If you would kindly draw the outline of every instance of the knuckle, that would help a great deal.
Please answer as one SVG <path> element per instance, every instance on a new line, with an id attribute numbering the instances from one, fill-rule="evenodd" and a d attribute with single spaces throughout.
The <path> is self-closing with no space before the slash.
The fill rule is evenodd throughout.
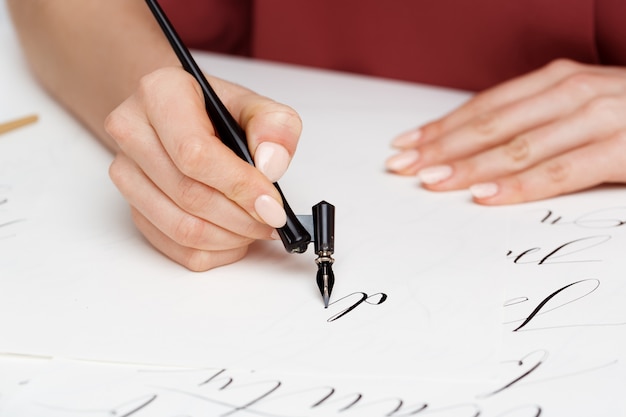
<path id="1" fill-rule="evenodd" d="M 579 70 L 582 66 L 578 63 L 570 59 L 564 58 L 559 58 L 554 60 L 549 63 L 545 67 L 547 71 L 552 73 L 557 76 L 565 76 L 573 73 Z"/>
<path id="2" fill-rule="evenodd" d="M 250 178 L 246 177 L 240 173 L 241 174 L 233 174 L 235 175 L 232 179 L 229 191 L 229 195 L 233 200 L 238 201 L 245 195 L 250 194 L 250 190 L 253 186 L 253 183 Z"/>
<path id="3" fill-rule="evenodd" d="M 158 69 L 143 76 L 139 79 L 135 93 L 141 102 L 151 105 L 161 102 L 160 98 L 162 91 L 162 87 L 170 86 L 169 91 L 182 89 L 186 90 L 190 87 L 201 95 L 201 91 L 198 84 L 190 74 L 180 68 L 174 67 L 164 67 Z"/>
<path id="4" fill-rule="evenodd" d="M 611 96 L 600 96 L 589 101 L 582 109 L 583 115 L 591 119 L 600 123 L 606 127 L 616 127 L 622 124 L 622 119 L 620 116 L 619 111 L 621 104 L 618 98 Z"/>
<path id="5" fill-rule="evenodd" d="M 202 184 L 184 175 L 179 182 L 177 188 L 177 201 L 180 207 L 187 212 L 196 213 L 209 203 L 205 197 L 211 198 L 211 192 L 207 193 L 206 187 Z"/>
<path id="6" fill-rule="evenodd" d="M 499 123 L 499 117 L 493 112 L 487 112 L 489 113 L 484 113 L 479 116 L 472 121 L 472 129 L 481 137 L 486 139 L 491 137 L 498 131 Z"/>
<path id="7" fill-rule="evenodd" d="M 164 69 L 160 69 L 153 72 L 147 74 L 141 77 L 138 82 L 137 87 L 135 94 L 139 97 L 143 99 L 147 98 L 151 96 L 152 91 L 154 91 L 155 87 L 160 81 L 164 74 Z"/>
<path id="8" fill-rule="evenodd" d="M 207 146 L 201 141 L 194 137 L 188 137 L 179 139 L 175 147 L 173 159 L 178 168 L 183 174 L 196 179 L 198 175 L 202 171 L 204 166 L 207 162 L 205 156 L 211 154 L 208 151 Z"/>
<path id="9" fill-rule="evenodd" d="M 551 182 L 556 183 L 561 183 L 565 181 L 570 175 L 571 170 L 571 166 L 566 162 L 562 160 L 554 160 L 546 162 L 544 169 L 546 176 Z"/>
<path id="10" fill-rule="evenodd" d="M 598 78 L 596 75 L 589 72 L 584 71 L 582 72 L 576 72 L 568 75 L 559 83 L 559 87 L 566 92 L 567 98 L 573 98 L 580 95 L 587 97 L 593 95 L 595 90 L 595 85 L 597 84 Z"/>
<path id="11" fill-rule="evenodd" d="M 206 222 L 194 216 L 184 215 L 176 225 L 174 229 L 172 238 L 181 245 L 190 248 L 197 248 L 201 246 L 200 243 L 206 239 L 207 229 Z"/>
<path id="12" fill-rule="evenodd" d="M 510 161 L 518 164 L 528 159 L 530 155 L 530 146 L 528 140 L 522 135 L 516 137 L 505 145 L 504 148 L 505 155 L 510 159 Z"/>
<path id="13" fill-rule="evenodd" d="M 248 112 L 249 116 L 244 124 L 249 125 L 253 125 L 259 123 L 263 124 L 265 120 L 270 120 L 273 125 L 293 136 L 298 136 L 302 130 L 302 120 L 299 114 L 289 106 L 269 100 L 263 100 L 252 105 Z"/>
<path id="14" fill-rule="evenodd" d="M 104 122 L 104 126 L 105 132 L 115 140 L 118 144 L 122 142 L 126 138 L 130 136 L 130 127 L 128 122 L 125 117 L 121 115 L 121 111 L 119 109 L 115 109 L 105 118 Z"/>

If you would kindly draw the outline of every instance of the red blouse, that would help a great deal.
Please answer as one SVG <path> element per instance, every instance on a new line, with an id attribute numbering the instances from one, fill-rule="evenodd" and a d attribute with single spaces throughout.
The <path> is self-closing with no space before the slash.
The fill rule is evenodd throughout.
<path id="1" fill-rule="evenodd" d="M 618 0 L 313 0 L 160 0 L 180 34 L 190 47 L 298 64 L 373 75 L 471 90 L 479 90 L 537 68 L 561 56 L 587 63 L 626 66 L 626 0 Z"/>

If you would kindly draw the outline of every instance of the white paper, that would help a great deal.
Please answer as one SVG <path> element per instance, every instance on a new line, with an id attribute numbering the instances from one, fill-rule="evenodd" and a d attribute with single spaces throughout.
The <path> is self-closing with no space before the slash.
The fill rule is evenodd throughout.
<path id="1" fill-rule="evenodd" d="M 297 107 L 306 124 L 297 156 L 281 185 L 296 212 L 303 213 L 323 198 L 337 205 L 336 286 L 332 299 L 359 292 L 374 296 L 383 291 L 389 297 L 380 306 L 363 302 L 340 320 L 327 321 L 350 304 L 346 300 L 324 311 L 314 280 L 313 255 L 287 256 L 276 242 L 256 244 L 243 262 L 201 274 L 193 274 L 165 259 L 146 244 L 130 224 L 126 206 L 105 175 L 111 157 L 79 126 L 31 83 L 9 38 L 9 59 L 0 61 L 2 91 L 17 91 L 15 106 L 30 110 L 35 102 L 41 121 L 0 138 L 0 351 L 102 360 L 188 366 L 192 369 L 145 372 L 148 366 L 56 361 L 32 367 L 1 361 L 0 410 L 7 415 L 64 416 L 87 410 L 96 415 L 225 415 L 409 415 L 426 403 L 420 414 L 443 416 L 624 416 L 626 318 L 623 249 L 626 194 L 620 186 L 530 204 L 497 208 L 475 207 L 465 192 L 439 194 L 420 191 L 414 179 L 386 175 L 381 168 L 391 136 L 458 105 L 467 95 L 456 92 L 205 55 L 199 60 L 210 71 Z M 281 380 L 281 389 L 247 407 L 256 389 Z M 219 382 L 231 377 L 237 389 L 218 390 L 219 385 L 199 383 L 223 369 Z M 334 388 L 337 396 L 319 406 L 319 387 Z M 157 394 L 159 398 L 137 411 L 133 408 Z"/>
<path id="2" fill-rule="evenodd" d="M 288 255 L 279 242 L 258 242 L 244 261 L 204 273 L 193 273 L 165 258 L 146 243 L 130 222 L 127 206 L 106 175 L 112 157 L 89 135 L 51 102 L 36 127 L 3 137 L 0 143 L 0 224 L 1 282 L 0 295 L 0 352 L 123 362 L 200 367 L 217 366 L 355 375 L 395 375 L 444 378 L 493 378 L 500 338 L 497 316 L 503 295 L 502 287 L 489 269 L 500 259 L 497 252 L 487 249 L 505 237 L 501 231 L 506 218 L 494 216 L 471 204 L 461 195 L 436 196 L 416 189 L 413 181 L 388 175 L 377 167 L 388 150 L 388 120 L 397 119 L 397 110 L 363 103 L 348 106 L 316 96 L 319 88 L 344 89 L 333 94 L 346 98 L 353 89 L 375 95 L 388 88 L 400 91 L 407 86 L 361 79 L 345 84 L 349 77 L 323 74 L 310 79 L 309 89 L 292 90 L 296 99 L 311 91 L 310 104 L 302 109 L 322 116 L 309 122 L 325 131 L 324 135 L 309 133 L 303 137 L 300 156 L 281 185 L 296 213 L 310 214 L 311 206 L 324 199 L 336 206 L 335 284 L 330 307 L 325 310 L 315 282 L 314 254 Z M 413 87 L 413 95 L 424 91 L 436 97 L 440 90 Z M 356 129 L 365 120 L 378 120 L 365 129 Z M 304 83 L 291 68 L 291 82 Z M 266 80 L 274 82 L 277 76 L 267 72 Z M 15 67 L 5 63 L 6 72 Z"/>
<path id="3" fill-rule="evenodd" d="M 444 417 L 468 417 L 591 416 L 622 416 L 626 408 L 622 399 L 624 364 L 617 364 L 581 374 L 564 374 L 550 378 L 530 378 L 496 394 L 488 395 L 498 384 L 477 382 L 428 381 L 396 378 L 344 378 L 332 375 L 317 376 L 225 369 L 183 369 L 128 366 L 55 360 L 40 369 L 38 375 L 21 384 L 18 391 L 4 401 L 0 400 L 0 414 L 10 416 L 70 417 L 80 415 L 95 417 L 117 415 L 143 417 L 172 415 L 199 416 L 282 416 L 323 417 L 342 416 L 375 417 L 421 415 Z M 507 377 L 515 380 L 520 370 L 516 370 Z"/>

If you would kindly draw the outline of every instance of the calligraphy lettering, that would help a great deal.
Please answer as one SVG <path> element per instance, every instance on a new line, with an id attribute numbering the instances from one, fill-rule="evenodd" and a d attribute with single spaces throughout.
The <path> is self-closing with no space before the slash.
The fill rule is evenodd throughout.
<path id="1" fill-rule="evenodd" d="M 326 322 L 332 322 L 344 316 L 352 311 L 357 307 L 363 303 L 371 305 L 379 305 L 385 302 L 388 296 L 384 293 L 377 293 L 370 295 L 363 292 L 355 292 L 339 299 L 329 304 L 329 307 L 337 304 L 346 299 L 351 298 L 355 296 L 359 299 L 351 305 L 338 313 L 330 317 Z"/>
<path id="2" fill-rule="evenodd" d="M 596 235 L 573 240 L 563 244 L 550 251 L 547 255 L 537 258 L 526 260 L 530 255 L 541 251 L 541 248 L 536 247 L 525 250 L 518 254 L 514 254 L 512 251 L 508 251 L 507 257 L 513 257 L 514 264 L 538 264 L 536 265 L 579 262 L 597 262 L 601 260 L 594 259 L 571 259 L 572 255 L 605 243 L 611 239 L 611 235 Z"/>

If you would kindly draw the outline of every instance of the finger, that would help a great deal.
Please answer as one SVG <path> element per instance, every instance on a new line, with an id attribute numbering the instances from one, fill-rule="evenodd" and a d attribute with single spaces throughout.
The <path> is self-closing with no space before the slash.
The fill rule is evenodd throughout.
<path id="1" fill-rule="evenodd" d="M 121 193 L 125 197 L 129 204 L 137 210 L 149 221 L 171 240 L 182 246 L 202 250 L 219 250 L 232 249 L 250 244 L 254 240 L 240 236 L 183 211 L 158 189 L 129 158 L 119 153 L 111 165 L 110 170 L 110 176 Z"/>
<path id="2" fill-rule="evenodd" d="M 204 110 L 204 101 L 198 86 L 193 78 L 179 69 L 164 69 L 145 77 L 139 90 L 142 97 L 141 101 L 146 107 L 149 122 L 158 134 L 163 146 L 178 169 L 185 175 L 216 189 L 243 208 L 249 214 L 275 228 L 282 227 L 286 221 L 286 215 L 282 206 L 282 200 L 275 187 L 256 169 L 242 160 L 216 137 L 209 119 Z M 163 82 L 164 77 L 168 82 Z"/>
<path id="3" fill-rule="evenodd" d="M 518 136 L 502 145 L 472 157 L 454 162 L 448 165 L 431 167 L 420 171 L 419 176 L 426 188 L 440 191 L 462 189 L 479 182 L 491 181 L 501 177 L 525 170 L 539 163 L 595 141 L 610 137 L 626 126 L 626 112 L 625 99 L 618 96 L 608 96 L 594 99 L 578 110 L 566 117 Z M 445 177 L 446 171 L 450 175 Z"/>
<path id="4" fill-rule="evenodd" d="M 244 257 L 249 246 L 244 246 L 228 250 L 212 251 L 202 250 L 183 246 L 172 240 L 158 229 L 144 216 L 137 210 L 132 207 L 132 215 L 134 223 L 138 229 L 154 247 L 174 261 L 193 271 L 205 271 L 220 266 L 232 263 Z"/>
<path id="5" fill-rule="evenodd" d="M 589 66 L 565 59 L 558 59 L 541 68 L 510 80 L 479 93 L 457 109 L 443 118 L 424 127 L 423 142 L 434 140 L 439 136 L 447 133 L 470 121 L 478 115 L 489 114 L 501 107 L 532 97 L 553 86 L 569 76 L 582 71 L 589 72 L 597 72 L 597 67 Z"/>
<path id="6" fill-rule="evenodd" d="M 626 156 L 623 152 L 626 142 L 626 133 L 620 132 L 608 139 L 595 142 L 544 162 L 526 171 L 503 178 L 493 182 L 477 184 L 470 188 L 476 202 L 487 205 L 494 205 L 511 204 L 538 200 L 582 190 L 607 182 L 626 182 L 626 174 L 623 169 L 626 162 Z"/>
<path id="7" fill-rule="evenodd" d="M 270 239 L 274 230 L 269 226 L 256 220 L 235 203 L 214 189 L 181 173 L 171 160 L 159 140 L 154 131 L 140 111 L 140 106 L 135 100 L 131 99 L 121 105 L 112 115 L 107 124 L 107 129 L 115 136 L 119 146 L 139 167 L 155 185 L 184 211 L 239 235 L 254 239 Z M 134 120 L 128 120 L 128 114 L 133 115 Z M 137 189 L 129 189 L 128 193 L 135 193 Z M 139 124 L 136 119 L 143 120 Z"/>
<path id="8" fill-rule="evenodd" d="M 244 89 L 230 89 L 225 101 L 246 131 L 249 149 L 254 158 L 255 166 L 272 182 L 278 181 L 286 171 L 295 152 L 297 144 L 302 128 L 302 123 L 300 117 L 292 108 Z"/>
<path id="9" fill-rule="evenodd" d="M 508 104 L 490 113 L 482 114 L 437 139 L 419 147 L 413 161 L 407 164 L 403 158 L 408 152 L 392 157 L 387 163 L 389 170 L 406 175 L 413 175 L 425 167 L 465 158 L 499 145 L 531 129 L 564 117 L 584 106 L 596 97 L 621 93 L 624 88 L 623 76 L 613 77 L 591 73 L 577 73 L 564 79 L 537 95 Z M 421 176 L 430 177 L 429 173 L 420 173 Z"/>

